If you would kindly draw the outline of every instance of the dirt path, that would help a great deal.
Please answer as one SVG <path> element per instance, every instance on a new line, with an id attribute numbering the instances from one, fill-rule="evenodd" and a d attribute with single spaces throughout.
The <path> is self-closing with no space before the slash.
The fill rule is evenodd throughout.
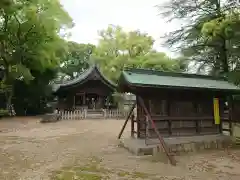
<path id="1" fill-rule="evenodd" d="M 148 158 L 144 158 L 133 156 L 125 150 L 118 147 L 117 135 L 124 121 L 110 120 L 96 120 L 74 121 L 62 121 L 57 123 L 47 124 L 41 124 L 34 120 L 22 120 L 8 121 L 0 121 L 0 179 L 12 180 L 29 179 L 33 180 L 47 179 L 52 171 L 61 169 L 63 167 L 75 165 L 78 163 L 87 163 L 90 157 L 95 157 L 99 158 L 104 167 L 113 170 L 121 170 L 129 172 L 139 172 L 153 174 L 159 177 L 156 179 L 181 180 L 238 180 L 240 177 L 240 151 L 232 151 L 229 153 L 220 151 L 204 154 L 200 154 L 192 156 L 182 156 L 177 158 L 178 162 L 178 167 L 173 167 L 167 164 L 153 162 Z M 115 179 L 123 179 L 119 177 Z M 144 179 L 152 179 L 150 177 Z"/>

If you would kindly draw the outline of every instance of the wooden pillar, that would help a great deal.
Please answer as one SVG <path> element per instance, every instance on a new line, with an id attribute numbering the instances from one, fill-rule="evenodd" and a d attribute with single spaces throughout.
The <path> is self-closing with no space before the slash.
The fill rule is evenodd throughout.
<path id="1" fill-rule="evenodd" d="M 200 102 L 194 101 L 195 116 L 199 117 L 197 116 L 200 114 L 199 110 L 199 106 L 202 105 L 198 103 Z M 196 133 L 199 134 L 200 132 L 200 125 L 199 127 L 200 122 L 199 121 L 201 120 L 197 119 L 195 121 L 196 129 Z"/>
<path id="2" fill-rule="evenodd" d="M 66 96 L 66 101 L 68 111 L 69 110 L 71 110 L 72 106 L 71 94 L 69 94 Z"/>
<path id="3" fill-rule="evenodd" d="M 147 145 L 147 139 L 151 137 L 149 136 L 151 136 L 149 132 L 149 129 L 151 126 L 150 122 L 151 123 L 147 115 L 145 117 L 145 122 L 144 120 L 145 124 L 145 145 Z"/>
<path id="4" fill-rule="evenodd" d="M 73 109 L 75 109 L 75 93 L 73 96 Z"/>
<path id="5" fill-rule="evenodd" d="M 228 112 L 229 110 L 228 114 L 229 118 L 228 116 L 229 129 L 231 137 L 233 134 L 232 124 L 234 119 L 233 120 L 233 115 L 234 111 L 233 110 L 234 106 L 233 102 L 233 98 L 234 97 L 230 96 L 228 98 Z"/>
<path id="6" fill-rule="evenodd" d="M 100 94 L 99 96 L 98 101 L 98 106 L 99 110 L 101 108 L 103 108 L 103 98 Z"/>
<path id="7" fill-rule="evenodd" d="M 83 105 L 86 105 L 86 96 L 85 91 L 82 96 L 83 98 Z"/>
<path id="8" fill-rule="evenodd" d="M 225 101 L 223 101 L 227 99 L 220 99 L 219 97 L 219 109 L 220 113 L 219 111 L 220 117 L 219 132 L 222 133 L 223 131 L 223 121 L 222 117 L 224 117 L 224 109 Z"/>
<path id="9" fill-rule="evenodd" d="M 131 137 L 134 137 L 134 132 L 135 130 L 134 123 L 135 125 L 134 120 L 134 114 L 132 114 L 131 117 Z M 134 111 L 134 110 L 133 109 L 133 111 Z"/>
<path id="10" fill-rule="evenodd" d="M 170 114 L 171 106 L 171 102 L 172 102 L 169 96 L 166 102 L 167 117 L 169 117 L 167 118 L 171 117 L 171 112 Z M 172 134 L 172 120 L 168 119 L 168 126 L 168 130 L 170 137 Z"/>
<path id="11" fill-rule="evenodd" d="M 142 112 L 142 108 L 143 107 L 139 106 L 139 100 L 138 96 L 136 96 L 136 100 L 137 110 L 137 138 L 140 138 L 140 134 L 141 122 L 140 118 L 141 119 L 140 117 L 143 116 Z"/>

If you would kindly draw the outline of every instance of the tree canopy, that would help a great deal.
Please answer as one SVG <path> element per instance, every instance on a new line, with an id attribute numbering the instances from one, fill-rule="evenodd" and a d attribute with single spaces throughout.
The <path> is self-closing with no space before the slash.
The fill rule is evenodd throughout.
<path id="1" fill-rule="evenodd" d="M 90 57 L 93 52 L 95 48 L 95 46 L 91 44 L 79 44 L 75 42 L 70 41 L 66 43 L 68 44 L 66 53 L 62 59 L 61 60 L 62 63 L 61 66 L 60 72 L 67 76 L 71 79 L 73 79 L 79 75 L 85 70 L 89 68 L 90 62 Z"/>
<path id="2" fill-rule="evenodd" d="M 64 49 L 65 43 L 62 36 L 66 35 L 65 30 L 72 27 L 73 23 L 69 15 L 62 7 L 58 0 L 50 0 L 52 1 L 44 0 L 15 0 L 17 1 L 9 0 L 0 1 L 0 65 L 3 71 L 3 78 L 1 82 L 1 88 L 4 89 L 7 103 L 7 107 L 11 104 L 11 100 L 14 92 L 14 86 L 16 81 L 22 81 L 24 84 L 29 83 L 35 78 L 39 78 L 45 75 L 45 72 L 54 70 L 60 63 L 61 52 L 60 49 Z"/>
<path id="3" fill-rule="evenodd" d="M 49 84 L 58 77 L 65 79 L 74 79 L 90 66 L 94 63 L 98 64 L 105 75 L 110 79 L 116 81 L 122 69 L 130 67 L 156 69 L 167 71 L 186 71 L 188 64 L 185 58 L 172 58 L 162 52 L 158 52 L 153 48 L 154 40 L 151 36 L 138 30 L 129 32 L 125 31 L 119 26 L 110 25 L 105 29 L 99 31 L 99 41 L 97 45 L 87 44 L 81 44 L 71 41 L 67 41 L 65 37 L 68 37 L 68 30 L 74 26 L 71 18 L 61 5 L 58 0 L 14 0 L 4 0 L 0 2 L 0 67 L 1 71 L 0 84 L 0 93 L 5 95 L 4 102 L 8 111 L 12 103 L 17 106 L 16 109 L 19 113 L 38 113 L 44 111 L 46 104 L 51 96 L 51 88 Z"/>
<path id="4" fill-rule="evenodd" d="M 239 30 L 239 5 L 237 1 L 213 0 L 171 0 L 166 3 L 159 6 L 159 10 L 162 16 L 169 22 L 176 20 L 180 20 L 183 25 L 178 29 L 165 35 L 165 40 L 166 38 L 165 45 L 176 48 L 181 51 L 184 55 L 186 57 L 197 65 L 199 72 L 209 73 L 213 75 L 223 75 L 228 76 L 230 72 L 237 70 L 239 66 Z"/>
<path id="5" fill-rule="evenodd" d="M 139 31 L 133 31 L 127 32 L 123 30 L 120 26 L 115 26 L 111 25 L 106 29 L 100 31 L 99 34 L 100 38 L 99 43 L 94 52 L 92 57 L 94 61 L 99 64 L 102 70 L 108 77 L 114 81 L 119 77 L 120 71 L 127 67 L 142 68 L 148 68 L 169 71 L 184 71 L 188 65 L 184 59 L 173 59 L 169 57 L 163 52 L 158 52 L 153 49 L 154 39 L 147 34 Z"/>

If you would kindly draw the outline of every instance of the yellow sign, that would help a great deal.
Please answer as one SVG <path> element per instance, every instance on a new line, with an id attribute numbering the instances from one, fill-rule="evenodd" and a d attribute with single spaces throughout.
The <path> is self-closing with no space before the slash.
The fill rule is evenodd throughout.
<path id="1" fill-rule="evenodd" d="M 214 98 L 213 101 L 214 115 L 215 124 L 220 124 L 220 120 L 219 105 L 219 99 L 218 98 Z"/>

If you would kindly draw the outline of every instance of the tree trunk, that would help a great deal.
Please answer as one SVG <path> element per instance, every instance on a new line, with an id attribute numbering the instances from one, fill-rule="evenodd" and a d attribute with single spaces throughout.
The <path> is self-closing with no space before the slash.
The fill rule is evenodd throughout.
<path id="1" fill-rule="evenodd" d="M 12 99 L 13 93 L 11 89 L 10 91 L 9 91 L 5 93 L 6 101 L 6 109 L 7 109 L 10 116 L 12 116 L 16 114 L 13 112 L 15 112 L 12 105 Z"/>
<path id="2" fill-rule="evenodd" d="M 227 52 L 226 41 L 227 40 L 223 39 L 223 45 L 221 50 L 220 51 L 220 57 L 222 65 L 222 69 L 224 74 L 228 74 L 229 72 L 229 68 L 228 57 Z"/>

